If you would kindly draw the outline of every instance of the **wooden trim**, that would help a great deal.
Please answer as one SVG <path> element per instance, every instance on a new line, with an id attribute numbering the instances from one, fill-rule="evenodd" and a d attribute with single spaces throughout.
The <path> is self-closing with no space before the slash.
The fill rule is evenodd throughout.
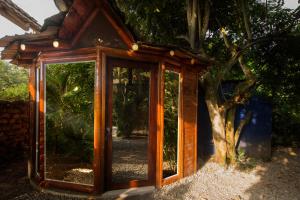
<path id="1" fill-rule="evenodd" d="M 175 174 L 175 175 L 162 179 L 162 183 L 163 185 L 167 185 L 173 183 L 181 178 L 182 177 L 178 174 Z"/>
<path id="2" fill-rule="evenodd" d="M 108 6 L 102 5 L 101 10 L 102 13 L 113 27 L 122 39 L 129 49 L 130 48 L 131 48 L 133 43 L 135 42 L 134 38 L 125 30 L 125 27 L 121 27 L 120 23 L 115 19 L 116 16 L 113 17 L 113 12 L 110 7 L 108 4 Z"/>
<path id="3" fill-rule="evenodd" d="M 75 183 L 63 182 L 52 180 L 45 180 L 40 184 L 46 188 L 56 188 L 63 189 L 72 190 L 80 192 L 91 193 L 94 191 L 94 186 L 86 185 L 77 184 Z"/>
<path id="4" fill-rule="evenodd" d="M 179 179 L 183 177 L 183 152 L 184 148 L 183 147 L 184 143 L 183 130 L 183 94 L 182 90 L 183 86 L 183 75 L 182 68 L 178 66 L 173 66 L 169 64 L 171 63 L 164 63 L 164 66 L 162 67 L 161 86 L 161 92 L 160 90 L 161 97 L 160 101 L 161 105 L 160 111 L 161 121 L 160 119 L 161 134 L 160 138 L 161 142 L 160 147 L 161 151 L 160 156 L 161 167 L 160 172 L 160 179 L 162 179 L 161 183 L 160 184 L 164 185 L 172 183 Z M 172 176 L 165 178 L 163 178 L 163 155 L 164 133 L 164 92 L 165 84 L 164 75 L 166 70 L 173 72 L 178 73 L 179 77 L 179 97 L 178 108 L 178 125 L 179 123 L 178 132 L 178 142 L 177 173 Z"/>
<path id="5" fill-rule="evenodd" d="M 112 57 L 128 59 L 133 60 L 146 61 L 158 63 L 161 62 L 166 62 L 170 63 L 175 66 L 179 66 L 181 65 L 178 59 L 174 58 L 175 57 L 169 58 L 163 56 L 165 55 L 162 55 L 158 54 L 158 55 L 146 53 L 141 50 L 137 51 L 118 49 L 108 47 L 100 46 L 99 47 L 102 51 L 106 53 L 107 56 L 111 56 Z"/>
<path id="6" fill-rule="evenodd" d="M 107 63 L 105 67 L 107 71 L 106 80 L 107 88 L 106 86 L 107 92 L 105 96 L 107 100 L 106 105 L 106 129 L 110 131 L 109 135 L 106 133 L 106 166 L 105 164 L 106 172 L 106 190 L 133 187 L 148 185 L 154 184 L 155 178 L 155 173 L 156 165 L 155 167 L 156 158 L 155 160 L 156 152 L 156 139 L 155 135 L 156 131 L 156 110 L 155 112 L 156 104 L 156 84 L 157 80 L 156 73 L 156 68 L 152 66 L 156 63 L 147 63 L 139 61 L 134 61 L 123 59 L 118 59 L 111 57 Z M 143 68 L 151 74 L 149 81 L 150 88 L 149 89 L 149 127 L 149 133 L 148 137 L 149 139 L 147 152 L 148 158 L 148 180 L 133 180 L 126 183 L 113 183 L 112 180 L 112 142 L 112 136 L 111 132 L 112 128 L 112 114 L 113 110 L 112 99 L 112 84 L 113 80 L 112 71 L 114 67 L 119 65 L 119 63 L 121 67 L 132 68 Z"/>
<path id="7" fill-rule="evenodd" d="M 40 65 L 40 80 L 39 84 L 40 84 L 39 90 L 40 90 L 39 94 L 40 99 L 39 104 L 39 153 L 40 151 L 39 157 L 40 155 L 39 162 L 39 166 L 40 166 L 38 170 L 40 172 L 40 176 L 43 181 L 45 178 L 45 111 L 45 85 L 46 87 L 45 78 L 46 69 L 45 66 L 43 62 L 41 62 Z"/>
<path id="8" fill-rule="evenodd" d="M 106 109 L 107 111 L 106 102 L 106 93 L 107 91 L 106 86 L 107 88 L 106 81 L 107 74 L 106 67 L 106 55 L 99 49 L 98 51 L 99 57 L 102 60 L 101 65 L 101 75 L 100 73 L 101 80 L 100 78 L 101 85 L 100 90 L 101 88 L 101 109 L 100 128 L 100 140 L 101 154 L 100 159 L 101 157 L 100 167 L 101 177 L 97 177 L 100 178 L 101 178 L 101 192 L 104 192 L 106 188 L 105 187 L 105 175 L 106 177 L 105 168 L 106 164 L 105 153 L 106 145 L 105 138 L 106 118 Z"/>
<path id="9" fill-rule="evenodd" d="M 183 168 L 184 162 L 183 164 L 184 140 L 184 124 L 183 105 L 183 82 L 184 76 L 182 68 L 179 74 L 179 107 L 178 111 L 179 111 L 178 115 L 179 119 L 179 126 L 178 131 L 179 129 L 178 138 L 179 136 L 178 143 L 179 148 L 178 151 L 179 151 L 178 154 L 178 175 L 179 179 L 183 177 L 183 173 L 184 167 Z"/>
<path id="10" fill-rule="evenodd" d="M 112 155 L 113 157 L 112 150 L 112 133 L 111 135 L 112 129 L 112 103 L 112 81 L 113 76 L 112 71 L 112 67 L 114 67 L 109 64 L 110 61 L 106 60 L 105 68 L 107 73 L 106 74 L 106 91 L 105 95 L 106 99 L 106 116 L 105 133 L 104 131 L 106 142 L 106 148 L 105 146 L 106 154 L 106 190 L 110 190 L 113 186 L 112 179 Z"/>
<path id="11" fill-rule="evenodd" d="M 35 117 L 36 111 L 35 113 L 36 103 L 36 70 L 35 65 L 32 65 L 29 70 L 29 82 L 28 86 L 29 94 L 29 138 L 28 142 L 29 146 L 29 153 L 30 153 L 28 161 L 28 178 L 33 178 L 35 170 L 35 160 L 36 162 L 35 153 L 36 149 L 35 132 L 35 124 L 36 120 Z"/>
<path id="12" fill-rule="evenodd" d="M 195 157 L 194 166 L 194 171 L 196 174 L 198 167 L 197 168 L 198 163 L 198 134 L 198 108 L 199 104 L 198 106 L 199 101 L 198 97 L 199 83 L 199 76 L 197 72 L 196 77 L 197 82 L 196 101 L 196 119 L 194 140 L 194 159 Z"/>
<path id="13" fill-rule="evenodd" d="M 46 179 L 45 174 L 46 160 L 45 149 L 46 145 L 45 140 L 46 136 L 45 129 L 45 109 L 46 109 L 44 100 L 46 96 L 46 65 L 55 63 L 76 62 L 80 62 L 91 61 L 95 62 L 95 73 L 94 106 L 94 163 L 93 167 L 94 173 L 94 178 L 95 192 L 99 193 L 103 192 L 102 185 L 103 185 L 102 180 L 103 174 L 101 171 L 103 167 L 101 169 L 101 145 L 100 141 L 101 133 L 100 135 L 101 125 L 101 87 L 101 60 L 99 56 L 94 60 L 96 54 L 91 57 L 87 55 L 67 57 L 60 57 L 56 59 L 50 59 L 44 56 L 45 57 L 40 58 L 41 67 L 40 86 L 40 107 L 39 105 L 40 113 L 39 127 L 40 131 L 40 139 L 39 143 L 40 147 L 40 170 L 41 181 L 45 181 L 49 183 L 55 183 L 53 186 L 72 189 L 79 191 L 82 187 L 86 187 L 84 185 L 61 182 L 53 180 Z M 68 55 L 72 52 L 67 52 L 67 54 L 63 53 L 63 55 Z M 87 190 L 84 190 L 85 193 Z"/>
<path id="14" fill-rule="evenodd" d="M 150 186 L 152 184 L 148 182 L 150 181 L 137 180 L 133 180 L 131 181 L 127 182 L 129 183 L 117 184 L 113 184 L 110 189 L 113 190 L 115 190 L 127 188 L 133 188 L 146 186 Z"/>
<path id="15" fill-rule="evenodd" d="M 151 70 L 150 83 L 150 94 L 149 101 L 150 99 L 149 116 L 149 133 L 148 158 L 149 162 L 148 167 L 148 176 L 149 182 L 151 185 L 155 185 L 156 181 L 156 164 L 157 144 L 157 115 L 157 88 L 157 84 L 158 76 L 157 78 L 158 73 L 158 64 L 156 64 L 157 67 L 156 67 Z"/>
<path id="16" fill-rule="evenodd" d="M 97 51 L 97 56 L 95 70 L 95 74 L 94 95 L 94 168 L 93 166 L 94 172 L 94 182 L 95 192 L 99 193 L 103 192 L 101 187 L 102 183 L 101 178 L 101 167 L 100 169 L 101 161 L 101 149 L 100 151 L 101 145 L 100 138 L 101 130 L 100 132 L 101 126 L 101 75 L 101 59 L 98 50 Z"/>
<path id="17" fill-rule="evenodd" d="M 96 60 L 97 58 L 97 52 L 96 48 L 81 48 L 83 49 L 71 50 L 62 51 L 52 52 L 44 52 L 40 54 L 39 59 L 48 64 L 51 63 L 63 63 L 68 62 L 85 61 Z"/>
<path id="18" fill-rule="evenodd" d="M 163 184 L 162 178 L 163 176 L 163 134 L 164 126 L 163 119 L 164 121 L 163 112 L 163 101 L 164 81 L 164 76 L 165 64 L 166 63 L 162 62 L 159 64 L 158 75 L 158 89 L 157 93 L 158 97 L 157 110 L 157 141 L 156 168 L 156 187 L 161 188 Z"/>
<path id="19" fill-rule="evenodd" d="M 87 29 L 91 24 L 98 14 L 100 10 L 99 9 L 97 6 L 92 12 L 84 23 L 81 28 L 77 33 L 73 39 L 71 43 L 71 46 L 74 47 L 78 42 Z"/>

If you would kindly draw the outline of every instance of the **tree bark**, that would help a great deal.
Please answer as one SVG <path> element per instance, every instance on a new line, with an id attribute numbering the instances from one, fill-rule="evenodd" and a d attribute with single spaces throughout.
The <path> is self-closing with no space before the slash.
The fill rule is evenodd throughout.
<path id="1" fill-rule="evenodd" d="M 234 133 L 235 135 L 234 123 L 235 121 L 236 107 L 232 107 L 227 113 L 226 131 L 226 135 L 227 147 L 227 163 L 230 164 L 235 164 L 236 158 L 235 140 Z"/>
<path id="2" fill-rule="evenodd" d="M 217 85 L 213 83 L 209 82 L 211 83 L 206 83 L 205 99 L 209 113 L 209 115 L 212 127 L 212 131 L 213 139 L 215 147 L 215 153 L 214 157 L 216 162 L 226 165 L 226 149 L 225 126 L 224 116 L 220 110 L 218 106 L 218 98 L 219 98 L 218 94 Z"/>

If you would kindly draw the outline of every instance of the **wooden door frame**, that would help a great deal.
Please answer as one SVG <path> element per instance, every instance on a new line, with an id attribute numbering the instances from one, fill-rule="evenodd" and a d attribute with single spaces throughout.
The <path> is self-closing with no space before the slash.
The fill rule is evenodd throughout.
<path id="1" fill-rule="evenodd" d="M 157 158 L 158 162 L 157 166 L 156 179 L 156 184 L 159 188 L 163 186 L 174 182 L 178 180 L 183 177 L 183 145 L 184 141 L 183 132 L 183 98 L 182 93 L 183 71 L 181 65 L 174 65 L 170 63 L 166 62 L 161 62 L 159 69 L 159 93 L 158 91 L 159 98 L 159 102 L 157 108 L 158 111 L 157 118 L 158 127 L 157 132 L 157 148 L 158 153 Z M 165 80 L 164 76 L 166 70 L 168 70 L 179 74 L 179 93 L 178 116 L 178 121 L 179 125 L 178 130 L 178 147 L 177 174 L 173 175 L 169 177 L 163 178 L 163 155 L 164 133 L 164 96 Z"/>
<path id="2" fill-rule="evenodd" d="M 52 52 L 41 54 L 38 61 L 40 65 L 39 88 L 39 121 L 38 119 L 39 127 L 39 148 L 40 154 L 39 161 L 40 185 L 46 188 L 57 188 L 73 190 L 81 192 L 93 193 L 101 190 L 99 184 L 97 184 L 97 177 L 100 177 L 99 171 L 100 167 L 96 159 L 99 154 L 96 150 L 98 145 L 95 144 L 95 139 L 100 135 L 94 125 L 94 151 L 95 157 L 93 162 L 94 180 L 94 185 L 88 185 L 68 182 L 58 181 L 59 180 L 46 179 L 45 174 L 45 164 L 46 160 L 45 156 L 46 138 L 45 123 L 46 107 L 45 105 L 46 101 L 45 97 L 46 87 L 46 65 L 50 64 L 63 63 L 70 63 L 91 62 L 95 62 L 95 84 L 94 91 L 95 97 L 98 90 L 96 82 L 98 74 L 98 64 L 96 55 L 95 48 L 87 48 L 89 49 L 67 51 L 65 52 Z M 99 102 L 94 102 L 94 117 L 100 112 L 97 108 Z"/>
<path id="3" fill-rule="evenodd" d="M 130 58 L 125 58 L 115 57 L 111 55 L 109 56 L 106 55 L 105 62 L 106 73 L 105 77 L 106 81 L 106 92 L 105 96 L 106 102 L 106 108 L 105 139 L 107 136 L 107 129 L 109 128 L 110 133 L 108 138 L 105 143 L 106 147 L 105 148 L 105 189 L 108 190 L 120 189 L 136 187 L 144 186 L 153 185 L 155 184 L 156 148 L 156 118 L 155 120 L 156 112 L 156 106 L 157 72 L 157 68 L 158 64 L 153 62 L 148 62 L 143 60 L 137 60 Z M 147 153 L 148 163 L 148 180 L 133 180 L 126 183 L 112 183 L 112 137 L 111 133 L 112 125 L 112 107 L 113 109 L 112 100 L 112 69 L 119 64 L 127 68 L 142 69 L 146 71 L 150 72 L 149 89 L 149 99 L 148 130 L 149 128 L 148 141 Z"/>

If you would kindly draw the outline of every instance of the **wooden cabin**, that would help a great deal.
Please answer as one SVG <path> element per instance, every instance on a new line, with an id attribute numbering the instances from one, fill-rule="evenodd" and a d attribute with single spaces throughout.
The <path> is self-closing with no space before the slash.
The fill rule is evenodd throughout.
<path id="1" fill-rule="evenodd" d="M 30 145 L 29 176 L 33 183 L 42 188 L 56 188 L 80 192 L 100 194 L 116 189 L 146 186 L 154 186 L 158 188 L 195 173 L 197 169 L 197 128 L 198 76 L 205 71 L 206 65 L 191 52 L 175 47 L 160 46 L 139 42 L 127 28 L 111 6 L 106 0 L 74 0 L 69 6 L 66 13 L 61 13 L 47 19 L 40 33 L 11 36 L 6 36 L 0 40 L 0 46 L 5 47 L 2 53 L 2 59 L 10 59 L 12 63 L 29 68 L 30 118 Z M 50 98 L 51 92 L 48 86 L 51 80 L 60 77 L 62 73 L 70 69 L 74 69 L 79 66 L 83 70 L 85 65 L 93 75 L 85 79 L 79 76 L 78 80 L 73 80 L 79 87 L 70 88 L 65 87 L 63 91 L 64 98 L 82 91 L 82 97 L 86 94 L 82 89 L 81 84 L 86 80 L 92 80 L 92 90 L 93 96 L 89 96 L 88 109 L 92 108 L 90 112 L 91 119 L 87 117 L 80 120 L 76 117 L 64 118 L 57 127 L 52 120 L 54 112 L 58 113 L 59 109 L 53 111 L 55 94 Z M 143 100 L 139 102 L 140 107 L 133 111 L 139 113 L 137 118 L 132 110 L 117 112 L 115 99 L 119 98 L 119 89 L 123 91 L 130 82 L 133 86 L 127 90 L 132 91 L 131 96 L 137 95 L 137 90 L 142 94 Z M 90 125 L 86 130 L 92 130 L 92 136 L 88 139 L 82 137 L 73 143 L 66 136 L 62 139 L 60 127 L 64 127 L 67 133 L 66 125 L 76 121 Z M 88 164 L 74 156 L 74 152 L 84 156 L 85 152 L 81 145 L 91 144 L 92 155 L 88 157 Z M 118 136 L 121 127 L 116 125 L 121 115 L 124 127 L 131 127 L 130 137 Z M 167 95 L 171 95 L 171 109 L 175 123 L 169 123 L 166 119 Z M 173 147 L 168 154 L 170 158 L 165 157 L 167 142 L 166 130 L 170 130 L 168 137 L 173 138 Z M 86 135 L 84 128 L 70 128 L 78 134 Z M 166 79 L 174 84 L 166 86 Z M 63 156 L 58 157 L 60 152 L 66 152 Z M 172 159 L 173 165 L 167 162 Z M 67 152 L 71 147 L 73 152 Z M 131 121 L 134 116 L 136 121 Z"/>

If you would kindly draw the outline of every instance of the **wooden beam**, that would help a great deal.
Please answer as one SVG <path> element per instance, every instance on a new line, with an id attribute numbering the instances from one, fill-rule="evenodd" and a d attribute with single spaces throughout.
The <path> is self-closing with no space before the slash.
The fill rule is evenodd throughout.
<path id="1" fill-rule="evenodd" d="M 51 51 L 55 51 L 69 49 L 71 48 L 71 46 L 68 42 L 60 41 L 59 42 L 59 46 L 58 48 L 54 48 L 51 43 L 47 45 L 30 44 L 26 44 L 25 42 L 26 47 L 24 51 L 19 50 L 19 51 L 29 53 L 36 52 Z"/>
<path id="2" fill-rule="evenodd" d="M 96 17 L 99 12 L 99 8 L 95 8 L 92 13 L 85 22 L 81 28 L 77 33 L 73 39 L 71 43 L 71 46 L 74 47 L 80 39 L 81 37 L 93 21 Z"/>
<path id="3" fill-rule="evenodd" d="M 110 6 L 106 5 L 106 4 L 101 7 L 101 11 L 106 18 L 120 36 L 129 49 L 131 49 L 132 45 L 135 41 L 131 34 L 128 33 L 125 29 L 125 27 L 122 27 L 120 23 L 116 20 L 116 14 L 114 17 L 114 14 L 110 7 Z"/>
<path id="4" fill-rule="evenodd" d="M 26 31 L 28 31 L 30 27 L 30 25 L 31 24 L 27 23 L 19 18 L 17 16 L 10 13 L 5 9 L 3 8 L 0 9 L 0 14 L 7 19 L 21 28 Z"/>

